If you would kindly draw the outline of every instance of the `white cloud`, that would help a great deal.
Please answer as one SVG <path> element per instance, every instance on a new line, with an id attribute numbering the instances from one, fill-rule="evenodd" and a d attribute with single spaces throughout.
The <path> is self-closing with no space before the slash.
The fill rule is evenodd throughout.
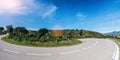
<path id="1" fill-rule="evenodd" d="M 56 6 L 52 6 L 48 9 L 49 10 L 45 12 L 42 17 L 45 18 L 53 13 L 57 10 L 57 7 Z"/>
<path id="2" fill-rule="evenodd" d="M 106 16 L 102 17 L 106 20 L 115 20 L 119 18 L 120 18 L 120 14 L 119 16 L 120 12 L 120 11 L 114 11 L 116 12 L 111 12 L 107 14 L 104 15 Z"/>
<path id="3" fill-rule="evenodd" d="M 80 12 L 75 15 L 81 20 L 85 19 L 87 16 L 83 13 Z"/>
<path id="4" fill-rule="evenodd" d="M 64 29 L 62 26 L 57 24 L 58 25 L 54 25 L 52 29 L 53 30 L 60 30 Z"/>
<path id="5" fill-rule="evenodd" d="M 24 4 L 29 3 L 31 3 L 29 4 L 33 3 L 33 0 L 29 0 L 31 1 L 27 0 L 23 1 L 25 0 L 0 0 L 1 1 L 0 4 L 0 14 L 6 15 L 11 14 L 13 15 L 18 14 L 26 14 L 27 10 L 29 7 L 30 6 Z M 23 3 L 24 2 L 26 3 Z"/>
<path id="6" fill-rule="evenodd" d="M 119 16 L 120 12 L 120 11 L 114 11 L 116 12 L 111 12 L 103 14 L 92 19 L 93 21 L 94 19 L 94 23 L 98 23 L 94 25 L 97 27 L 93 30 L 95 30 L 99 32 L 105 33 L 115 31 L 119 31 L 120 29 L 120 14 Z M 99 20 L 99 21 L 98 22 L 98 20 Z M 99 27 L 99 28 L 98 29 L 98 27 Z"/>
<path id="7" fill-rule="evenodd" d="M 45 18 L 52 15 L 57 9 L 57 8 L 53 3 L 49 2 L 45 3 L 47 2 L 42 2 L 42 0 L 41 0 L 38 2 L 35 0 L 0 0 L 0 15 L 30 15 L 28 14 L 38 15 L 42 18 Z"/>

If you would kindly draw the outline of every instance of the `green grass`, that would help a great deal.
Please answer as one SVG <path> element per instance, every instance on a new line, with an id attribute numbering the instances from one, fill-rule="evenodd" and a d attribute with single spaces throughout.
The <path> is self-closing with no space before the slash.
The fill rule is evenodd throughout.
<path id="1" fill-rule="evenodd" d="M 120 38 L 109 38 L 111 39 L 117 43 L 120 43 Z"/>
<path id="2" fill-rule="evenodd" d="M 116 42 L 120 42 L 120 38 L 107 38 L 110 39 Z"/>
<path id="3" fill-rule="evenodd" d="M 58 42 L 36 42 L 28 43 L 24 41 L 21 42 L 16 40 L 8 39 L 7 37 L 3 37 L 2 40 L 9 43 L 18 45 L 27 46 L 40 47 L 57 47 L 70 46 L 80 44 L 82 43 L 82 41 L 75 39 L 77 40 L 71 40 Z"/>
<path id="4" fill-rule="evenodd" d="M 120 38 L 107 38 L 113 40 L 114 42 L 118 44 L 118 45 L 120 49 Z"/>

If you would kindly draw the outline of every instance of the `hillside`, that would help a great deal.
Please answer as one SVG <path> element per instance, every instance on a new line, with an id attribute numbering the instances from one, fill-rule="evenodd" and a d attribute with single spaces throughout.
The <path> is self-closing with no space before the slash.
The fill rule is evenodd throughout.
<path id="1" fill-rule="evenodd" d="M 106 37 L 102 34 L 97 32 L 86 30 L 64 30 L 64 34 L 70 35 L 70 34 L 75 38 L 103 38 Z"/>

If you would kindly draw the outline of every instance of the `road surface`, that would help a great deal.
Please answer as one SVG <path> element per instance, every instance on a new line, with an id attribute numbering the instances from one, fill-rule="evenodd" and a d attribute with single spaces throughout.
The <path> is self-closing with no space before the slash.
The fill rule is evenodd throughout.
<path id="1" fill-rule="evenodd" d="M 112 58 L 116 50 L 116 47 L 113 41 L 105 39 L 98 39 L 93 38 L 89 39 L 80 39 L 84 42 L 83 43 L 75 46 L 64 47 L 50 48 L 34 47 L 29 47 L 21 46 L 10 44 L 0 40 L 0 60 L 112 60 Z M 0 37 L 1 39 L 1 35 Z"/>

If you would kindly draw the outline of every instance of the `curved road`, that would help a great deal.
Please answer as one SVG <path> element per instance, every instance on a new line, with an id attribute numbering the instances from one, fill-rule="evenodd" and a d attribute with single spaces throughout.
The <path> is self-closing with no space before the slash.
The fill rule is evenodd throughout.
<path id="1" fill-rule="evenodd" d="M 52 48 L 48 48 L 28 47 L 15 45 L 4 42 L 0 40 L 0 55 L 0 60 L 112 60 L 113 55 L 114 55 L 116 48 L 116 47 L 113 41 L 105 39 L 96 39 L 90 38 L 92 39 L 81 39 L 84 43 L 79 45 L 67 47 Z M 1 39 L 2 36 L 0 36 L 0 39 Z"/>

